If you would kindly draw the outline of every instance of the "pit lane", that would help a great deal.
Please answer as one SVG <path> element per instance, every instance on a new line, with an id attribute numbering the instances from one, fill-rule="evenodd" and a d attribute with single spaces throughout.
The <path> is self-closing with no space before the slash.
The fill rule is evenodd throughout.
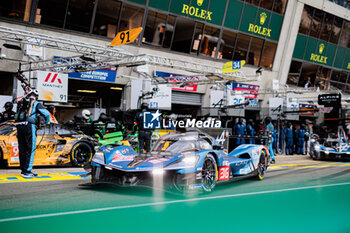
<path id="1" fill-rule="evenodd" d="M 79 176 L 84 170 L 80 168 L 51 168 L 35 169 L 39 176 L 66 173 L 70 174 L 71 179 L 61 179 L 45 180 L 38 178 L 23 182 L 19 181 L 0 182 L 0 229 L 6 230 L 0 232 L 24 232 L 29 229 L 34 232 L 90 232 L 99 231 L 138 232 L 211 232 L 241 231 L 251 232 L 349 232 L 350 203 L 347 199 L 350 195 L 350 163 L 325 161 L 314 161 L 305 156 L 278 156 L 276 164 L 271 166 L 263 182 L 252 180 L 245 180 L 217 186 L 213 192 L 208 194 L 185 196 L 169 193 L 164 193 L 157 189 L 153 190 L 138 188 L 122 188 L 110 185 L 101 186 L 94 189 L 78 186 L 89 181 Z M 15 169 L 0 170 L 1 175 L 13 176 L 19 170 Z M 75 175 L 82 179 L 74 179 Z"/>

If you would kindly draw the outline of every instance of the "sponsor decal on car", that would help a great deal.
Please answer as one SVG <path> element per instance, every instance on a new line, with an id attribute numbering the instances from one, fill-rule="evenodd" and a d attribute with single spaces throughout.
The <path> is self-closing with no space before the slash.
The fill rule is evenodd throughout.
<path id="1" fill-rule="evenodd" d="M 15 162 L 19 161 L 19 155 L 18 142 L 12 142 L 11 158 L 11 162 Z"/>
<path id="2" fill-rule="evenodd" d="M 229 166 L 222 166 L 224 167 L 219 167 L 219 179 L 220 181 L 229 180 L 230 174 Z"/>
<path id="3" fill-rule="evenodd" d="M 156 164 L 161 163 L 166 161 L 170 161 L 169 160 L 168 158 L 158 158 L 160 159 L 155 158 L 151 158 L 151 159 L 147 161 L 153 164 Z"/>
<path id="4" fill-rule="evenodd" d="M 134 156 L 130 156 L 124 155 L 120 152 L 122 151 L 116 151 L 112 160 L 112 162 L 119 161 L 131 161 L 136 157 Z"/>

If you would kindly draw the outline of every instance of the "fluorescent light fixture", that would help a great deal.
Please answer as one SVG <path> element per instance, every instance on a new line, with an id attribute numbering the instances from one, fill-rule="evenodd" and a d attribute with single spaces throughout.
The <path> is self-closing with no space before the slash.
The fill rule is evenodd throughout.
<path id="1" fill-rule="evenodd" d="M 86 93 L 96 93 L 96 90 L 77 90 L 77 92 Z"/>
<path id="2" fill-rule="evenodd" d="M 110 87 L 111 90 L 123 90 L 123 88 L 119 87 Z"/>

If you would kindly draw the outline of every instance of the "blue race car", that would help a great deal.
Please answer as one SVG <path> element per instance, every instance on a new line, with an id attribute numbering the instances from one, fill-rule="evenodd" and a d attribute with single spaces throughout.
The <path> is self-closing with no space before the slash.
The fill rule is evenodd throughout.
<path id="1" fill-rule="evenodd" d="M 111 145 L 103 146 L 96 152 L 92 160 L 92 184 L 103 182 L 110 182 L 124 186 L 133 186 L 138 185 L 153 186 L 161 184 L 161 187 L 168 187 L 177 189 L 179 191 L 196 190 L 202 190 L 209 192 L 215 187 L 217 183 L 227 182 L 244 177 L 255 177 L 260 180 L 264 178 L 270 159 L 269 153 L 266 147 L 262 145 L 251 145 L 249 144 L 241 145 L 229 153 L 225 152 L 220 144 L 216 142 L 214 138 L 201 132 L 188 132 L 184 133 L 174 132 L 165 135 L 157 140 L 150 153 L 145 156 L 139 155 L 129 146 L 115 146 Z"/>
<path id="2" fill-rule="evenodd" d="M 333 133 L 328 134 L 328 137 L 324 139 L 315 134 L 311 136 L 310 151 L 310 157 L 315 160 L 328 159 L 350 159 L 350 144 L 343 128 L 339 126 L 337 134 Z"/>

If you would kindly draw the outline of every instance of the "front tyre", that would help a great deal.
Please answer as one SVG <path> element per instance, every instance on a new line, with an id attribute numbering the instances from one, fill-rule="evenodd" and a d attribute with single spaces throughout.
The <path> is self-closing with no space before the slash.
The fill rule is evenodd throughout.
<path id="1" fill-rule="evenodd" d="M 71 152 L 70 156 L 71 162 L 74 166 L 83 167 L 84 167 L 90 164 L 92 157 L 93 153 L 93 149 L 92 148 L 88 143 L 84 142 L 77 142 L 79 143 L 75 144 Z"/>
<path id="2" fill-rule="evenodd" d="M 202 181 L 201 179 L 202 184 L 202 188 L 205 192 L 209 192 L 215 187 L 217 179 L 217 174 L 218 174 L 216 161 L 214 157 L 210 154 L 208 154 L 204 160 L 202 168 Z"/>
<path id="3" fill-rule="evenodd" d="M 264 177 L 267 169 L 268 163 L 268 159 L 265 151 L 263 149 L 260 156 L 258 167 L 257 170 L 257 179 L 259 180 L 263 180 Z"/>

